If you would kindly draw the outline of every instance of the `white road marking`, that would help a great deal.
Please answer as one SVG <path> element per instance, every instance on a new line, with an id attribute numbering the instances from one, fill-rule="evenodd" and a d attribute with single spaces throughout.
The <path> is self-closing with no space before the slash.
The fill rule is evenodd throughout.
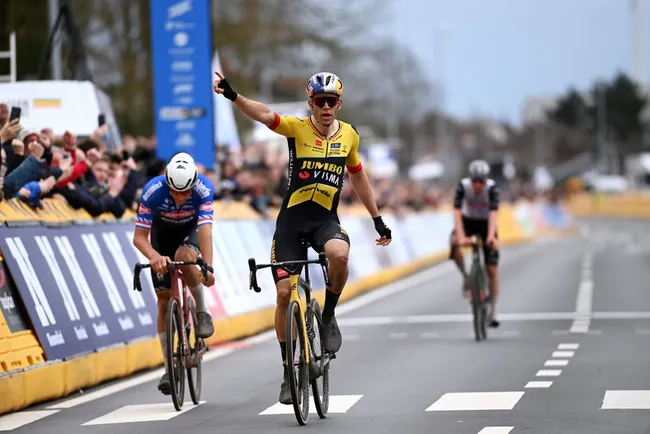
<path id="1" fill-rule="evenodd" d="M 574 321 L 570 329 L 570 333 L 588 333 L 591 322 L 591 317 L 593 298 L 593 292 L 594 284 L 591 277 L 592 273 L 593 254 L 590 250 L 583 258 L 581 279 L 576 300 L 576 307 L 575 312 L 577 316 Z"/>
<path id="2" fill-rule="evenodd" d="M 520 331 L 518 330 L 505 330 L 502 332 L 502 336 L 505 337 L 516 337 L 520 335 Z"/>
<path id="3" fill-rule="evenodd" d="M 536 376 L 541 377 L 556 377 L 560 375 L 562 371 L 563 370 L 557 369 L 554 369 L 550 370 L 539 370 L 536 374 Z"/>
<path id="4" fill-rule="evenodd" d="M 485 427 L 477 434 L 509 434 L 514 428 L 514 426 L 495 426 L 491 427 Z"/>
<path id="5" fill-rule="evenodd" d="M 553 381 L 530 381 L 526 384 L 525 388 L 548 388 L 552 385 Z"/>
<path id="6" fill-rule="evenodd" d="M 400 333 L 390 333 L 389 336 L 390 339 L 404 339 L 408 337 L 408 333 L 398 332 Z"/>
<path id="7" fill-rule="evenodd" d="M 562 343 L 557 346 L 558 350 L 577 350 L 580 346 L 580 344 L 576 343 Z"/>
<path id="8" fill-rule="evenodd" d="M 330 395 L 328 413 L 345 413 L 363 397 L 363 395 Z M 278 402 L 260 413 L 258 415 L 287 415 L 294 414 L 294 410 L 292 405 L 285 405 Z M 314 404 L 313 396 L 310 395 L 309 413 L 316 413 L 315 402 Z"/>
<path id="9" fill-rule="evenodd" d="M 602 335 L 603 331 L 601 330 L 590 330 L 586 332 L 587 335 L 591 335 L 595 336 L 598 335 Z"/>
<path id="10" fill-rule="evenodd" d="M 428 339 L 437 338 L 441 335 L 440 334 L 439 332 L 422 332 L 420 335 L 421 338 Z"/>
<path id="11" fill-rule="evenodd" d="M 650 390 L 606 390 L 601 408 L 602 409 L 650 409 Z"/>
<path id="12" fill-rule="evenodd" d="M 554 351 L 551 357 L 556 358 L 570 358 L 574 356 L 575 352 L 576 351 Z"/>
<path id="13" fill-rule="evenodd" d="M 567 366 L 569 362 L 569 360 L 551 359 L 545 362 L 544 366 L 547 367 L 556 367 Z"/>
<path id="14" fill-rule="evenodd" d="M 176 411 L 172 403 L 165 403 L 134 405 L 127 405 L 83 424 L 81 426 L 114 424 L 143 422 L 162 421 L 169 420 L 175 417 L 198 407 L 195 405 L 186 403 L 180 411 Z M 200 405 L 207 401 L 200 401 L 199 404 Z"/>
<path id="15" fill-rule="evenodd" d="M 486 392 L 464 393 L 446 393 L 424 411 L 466 411 L 489 410 L 511 410 L 526 392 L 516 392 Z"/>
<path id="16" fill-rule="evenodd" d="M 0 432 L 13 430 L 34 422 L 54 414 L 60 410 L 43 410 L 35 411 L 21 411 L 7 414 L 0 417 Z"/>

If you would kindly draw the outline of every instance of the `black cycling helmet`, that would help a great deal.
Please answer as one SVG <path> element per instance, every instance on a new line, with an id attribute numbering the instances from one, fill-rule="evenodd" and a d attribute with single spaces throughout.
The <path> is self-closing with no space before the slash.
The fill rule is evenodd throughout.
<path id="1" fill-rule="evenodd" d="M 486 161 L 482 160 L 473 160 L 469 165 L 468 169 L 470 178 L 483 180 L 487 179 L 490 173 L 490 169 L 489 165 Z"/>

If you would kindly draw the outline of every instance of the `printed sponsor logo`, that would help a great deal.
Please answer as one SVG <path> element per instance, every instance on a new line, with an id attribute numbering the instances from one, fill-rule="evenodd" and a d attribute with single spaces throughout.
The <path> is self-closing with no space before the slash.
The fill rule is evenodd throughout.
<path id="1" fill-rule="evenodd" d="M 139 206 L 138 213 L 141 214 L 149 214 L 151 213 L 151 209 L 144 206 L 145 205 L 141 203 Z"/>
<path id="2" fill-rule="evenodd" d="M 302 165 L 301 170 L 322 170 L 334 173 L 341 175 L 343 172 L 343 166 L 333 163 L 326 163 L 315 161 L 303 161 Z"/>
<path id="3" fill-rule="evenodd" d="M 193 216 L 196 212 L 193 210 L 174 210 L 176 211 L 165 212 L 161 212 L 161 216 L 172 219 L 181 219 Z"/>
<path id="4" fill-rule="evenodd" d="M 155 191 L 156 191 L 162 187 L 162 183 L 163 182 L 159 181 L 158 182 L 154 184 L 145 192 L 143 196 L 143 200 L 147 201 Z"/>
<path id="5" fill-rule="evenodd" d="M 285 270 L 281 268 L 278 268 L 277 271 L 277 276 L 280 277 L 284 277 L 288 276 L 288 272 Z"/>
<path id="6" fill-rule="evenodd" d="M 208 202 L 200 206 L 200 208 L 201 211 L 206 211 L 210 212 L 214 210 L 213 203 L 214 202 Z"/>
<path id="7" fill-rule="evenodd" d="M 195 190 L 199 192 L 201 198 L 206 198 L 210 196 L 211 194 L 210 190 L 203 182 L 199 180 L 195 186 Z"/>

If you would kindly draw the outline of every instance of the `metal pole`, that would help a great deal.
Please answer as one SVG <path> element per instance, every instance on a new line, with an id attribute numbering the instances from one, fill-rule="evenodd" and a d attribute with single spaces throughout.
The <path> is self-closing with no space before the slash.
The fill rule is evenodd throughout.
<path id="1" fill-rule="evenodd" d="M 16 32 L 11 32 L 10 37 L 10 82 L 17 82 L 17 53 L 16 36 Z"/>
<path id="2" fill-rule="evenodd" d="M 635 23 L 634 27 L 635 33 L 635 70 L 636 80 L 641 89 L 645 89 L 645 85 L 646 79 L 645 75 L 644 42 L 644 23 L 643 0 L 633 0 L 632 8 L 634 13 Z"/>
<path id="3" fill-rule="evenodd" d="M 601 166 L 606 173 L 609 169 L 608 167 L 607 146 L 607 142 L 606 137 L 607 133 L 606 126 L 606 104 L 605 85 L 601 82 L 598 86 L 597 98 L 598 118 L 598 134 L 599 146 L 600 162 Z"/>
<path id="4" fill-rule="evenodd" d="M 53 80 L 62 80 L 62 62 L 61 45 L 60 40 L 55 39 L 53 43 L 52 52 L 51 75 Z M 59 11 L 59 5 L 58 0 L 48 0 L 48 11 L 49 31 L 52 32 L 56 23 Z"/>

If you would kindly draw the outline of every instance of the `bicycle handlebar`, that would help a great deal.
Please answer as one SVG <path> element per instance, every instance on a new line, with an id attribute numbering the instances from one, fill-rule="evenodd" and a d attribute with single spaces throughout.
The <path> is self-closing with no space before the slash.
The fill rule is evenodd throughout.
<path id="1" fill-rule="evenodd" d="M 248 262 L 250 271 L 249 280 L 249 289 L 253 289 L 257 293 L 261 292 L 261 288 L 258 286 L 257 279 L 257 270 L 268 268 L 276 268 L 287 265 L 297 265 L 320 264 L 322 269 L 325 281 L 327 286 L 331 286 L 331 282 L 329 278 L 327 267 L 328 265 L 327 258 L 324 252 L 320 252 L 318 260 L 305 260 L 287 261 L 268 264 L 263 264 L 257 265 L 254 258 L 249 258 Z"/>
<path id="2" fill-rule="evenodd" d="M 203 258 L 199 257 L 194 261 L 173 261 L 167 264 L 172 268 L 179 266 L 186 265 L 198 265 L 201 269 L 202 274 L 205 282 L 208 279 L 207 272 L 214 273 L 213 268 L 207 265 L 207 264 Z M 140 263 L 136 263 L 134 270 L 134 290 L 141 292 L 142 288 L 140 278 L 140 273 L 142 269 L 151 268 L 151 264 L 149 263 L 144 264 Z"/>

